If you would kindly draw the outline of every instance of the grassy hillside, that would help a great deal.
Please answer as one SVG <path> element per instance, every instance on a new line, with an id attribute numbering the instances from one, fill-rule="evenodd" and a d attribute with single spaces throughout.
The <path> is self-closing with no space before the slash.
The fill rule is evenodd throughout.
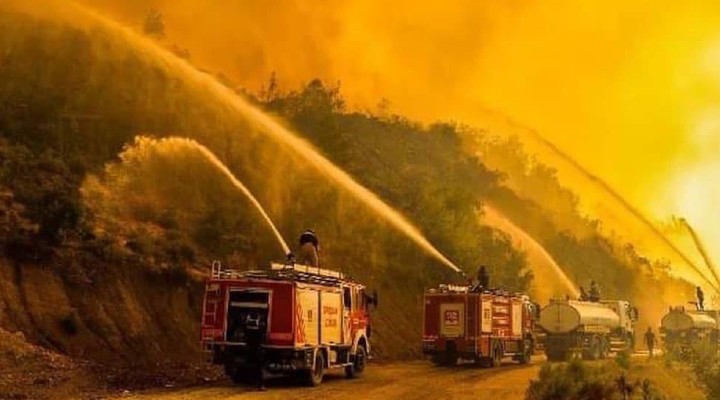
<path id="1" fill-rule="evenodd" d="M 150 365 L 158 360 L 199 359 L 197 339 L 202 281 L 213 258 L 241 267 L 257 267 L 284 256 L 255 211 L 211 166 L 191 151 L 165 151 L 157 140 L 135 141 L 135 137 L 190 137 L 210 149 L 257 196 L 286 239 L 293 240 L 301 230 L 312 226 L 321 236 L 323 265 L 341 269 L 380 292 L 382 306 L 377 310 L 374 349 L 384 358 L 417 356 L 423 288 L 459 277 L 431 258 L 347 192 L 307 164 L 298 154 L 266 135 L 257 124 L 240 115 L 215 96 L 103 27 L 78 28 L 9 12 L 0 14 L 0 192 L 5 200 L 4 215 L 11 223 L 2 235 L 1 285 L 0 327 L 26 332 L 30 340 L 74 356 Z M 493 284 L 515 291 L 526 291 L 533 276 L 523 252 L 513 248 L 509 236 L 480 223 L 479 208 L 487 201 L 501 208 L 519 224 L 537 227 L 530 232 L 548 247 L 575 279 L 596 278 L 610 295 L 623 296 L 645 283 L 670 282 L 662 270 L 647 268 L 649 262 L 592 230 L 593 222 L 586 222 L 591 234 L 579 239 L 552 216 L 559 214 L 585 225 L 572 204 L 548 211 L 544 198 L 526 199 L 504 185 L 503 172 L 490 170 L 465 148 L 464 131 L 453 124 L 440 123 L 425 127 L 398 116 L 379 116 L 345 110 L 339 91 L 315 80 L 299 90 L 283 93 L 271 89 L 251 99 L 317 146 L 320 151 L 413 221 L 442 252 L 472 273 L 480 263 L 490 266 Z"/>

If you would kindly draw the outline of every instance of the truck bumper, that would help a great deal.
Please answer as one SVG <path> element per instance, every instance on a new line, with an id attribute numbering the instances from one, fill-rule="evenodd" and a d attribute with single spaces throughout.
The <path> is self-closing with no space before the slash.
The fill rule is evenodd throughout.
<path id="1" fill-rule="evenodd" d="M 263 347 L 261 354 L 261 361 L 266 369 L 276 372 L 306 370 L 312 367 L 315 353 L 313 348 L 302 349 L 278 347 Z M 208 348 L 212 364 L 225 365 L 232 364 L 242 366 L 256 363 L 257 357 L 256 349 L 250 349 L 244 345 L 210 345 Z"/>

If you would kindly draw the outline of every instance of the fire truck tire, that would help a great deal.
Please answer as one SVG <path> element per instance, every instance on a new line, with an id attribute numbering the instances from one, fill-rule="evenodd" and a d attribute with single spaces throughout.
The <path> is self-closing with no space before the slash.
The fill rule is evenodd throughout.
<path id="1" fill-rule="evenodd" d="M 439 353 L 436 353 L 431 356 L 431 361 L 434 365 L 439 366 L 443 366 L 445 363 L 445 359 L 443 354 Z"/>
<path id="2" fill-rule="evenodd" d="M 367 360 L 367 352 L 364 345 L 360 344 L 357 349 L 352 365 L 345 367 L 345 371 L 346 377 L 350 379 L 358 377 L 362 374 L 365 368 Z"/>
<path id="3" fill-rule="evenodd" d="M 458 354 L 455 352 L 450 352 L 445 355 L 444 364 L 444 366 L 449 367 L 453 367 L 457 365 L 459 358 Z"/>
<path id="4" fill-rule="evenodd" d="M 532 354 L 533 352 L 533 345 L 531 340 L 527 339 L 523 341 L 522 347 L 522 351 L 518 358 L 519 363 L 525 365 L 530 363 Z"/>
<path id="5" fill-rule="evenodd" d="M 486 357 L 482 357 L 478 360 L 479 364 L 482 368 L 495 368 L 500 366 L 502 360 L 503 354 L 501 346 L 499 344 L 495 344 L 492 348 L 490 356 Z"/>
<path id="6" fill-rule="evenodd" d="M 502 349 L 500 345 L 496 345 L 493 350 L 492 357 L 492 361 L 491 365 L 493 368 L 497 368 L 501 366 L 502 359 L 503 357 L 503 353 Z"/>
<path id="7" fill-rule="evenodd" d="M 314 365 L 311 369 L 307 371 L 307 382 L 309 386 L 319 386 L 322 382 L 324 374 L 324 359 L 322 351 L 317 351 L 315 357 Z"/>
<path id="8" fill-rule="evenodd" d="M 231 379 L 233 383 L 240 385 L 244 385 L 253 384 L 254 375 L 252 369 L 248 368 L 239 368 L 238 366 L 231 364 L 225 364 L 225 372 L 227 376 Z"/>
<path id="9" fill-rule="evenodd" d="M 553 362 L 557 362 L 566 361 L 568 354 L 567 350 L 563 348 L 559 347 L 547 347 L 545 352 L 548 360 Z"/>

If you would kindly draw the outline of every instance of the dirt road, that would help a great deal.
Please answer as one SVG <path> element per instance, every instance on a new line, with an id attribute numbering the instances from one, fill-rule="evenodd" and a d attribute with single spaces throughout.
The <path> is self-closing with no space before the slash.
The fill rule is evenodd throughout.
<path id="1" fill-rule="evenodd" d="M 281 378 L 270 380 L 267 392 L 258 392 L 249 388 L 234 386 L 229 383 L 224 383 L 219 386 L 148 393 L 129 397 L 140 400 L 204 400 L 225 399 L 230 400 L 253 399 L 367 399 L 397 399 L 408 400 L 431 399 L 475 399 L 479 397 L 497 400 L 522 400 L 529 380 L 536 377 L 542 361 L 535 359 L 531 365 L 522 366 L 509 362 L 498 369 L 484 369 L 468 366 L 461 366 L 451 369 L 434 367 L 424 362 L 416 362 L 399 364 L 371 365 L 361 379 L 346 380 L 341 372 L 334 372 L 327 375 L 323 384 L 316 388 L 308 388 Z"/>

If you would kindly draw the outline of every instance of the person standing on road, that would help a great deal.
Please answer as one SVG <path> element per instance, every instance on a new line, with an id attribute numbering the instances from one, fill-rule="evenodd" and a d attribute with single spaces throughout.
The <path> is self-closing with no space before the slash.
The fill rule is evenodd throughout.
<path id="1" fill-rule="evenodd" d="M 649 354 L 649 358 L 653 358 L 654 354 L 653 354 L 655 343 L 656 345 L 656 337 L 651 327 L 648 327 L 648 328 L 644 336 L 646 344 Z"/>
<path id="2" fill-rule="evenodd" d="M 254 366 L 255 380 L 259 391 L 265 391 L 264 366 L 264 351 L 263 346 L 266 340 L 266 322 L 260 313 L 256 311 L 250 311 L 246 317 L 245 322 L 245 341 L 247 348 L 250 361 Z"/>

